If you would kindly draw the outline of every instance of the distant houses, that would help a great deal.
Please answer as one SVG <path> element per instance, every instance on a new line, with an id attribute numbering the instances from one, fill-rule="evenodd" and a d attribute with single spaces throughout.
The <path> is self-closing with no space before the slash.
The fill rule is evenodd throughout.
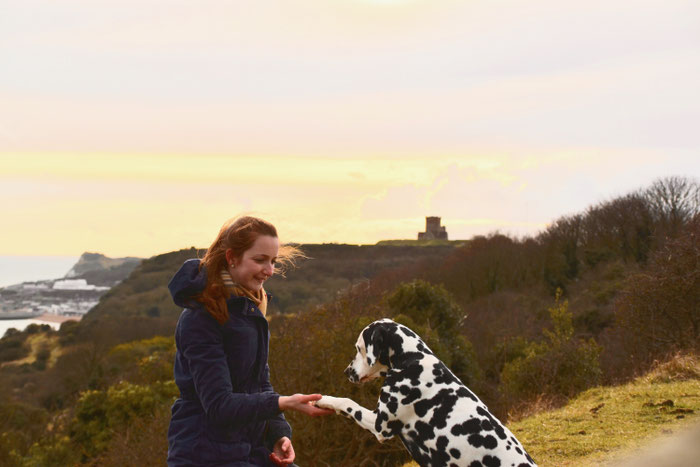
<path id="1" fill-rule="evenodd" d="M 418 232 L 418 240 L 448 240 L 448 235 L 446 231 L 446 227 L 441 225 L 441 217 L 426 217 L 426 232 Z"/>

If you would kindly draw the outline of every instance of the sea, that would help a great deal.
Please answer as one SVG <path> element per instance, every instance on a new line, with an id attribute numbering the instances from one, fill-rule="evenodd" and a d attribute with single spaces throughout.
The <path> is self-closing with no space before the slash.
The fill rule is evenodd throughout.
<path id="1" fill-rule="evenodd" d="M 80 256 L 22 256 L 8 255 L 4 256 L 0 255 L 0 287 L 27 282 L 62 278 L 77 262 Z"/>
<path id="2" fill-rule="evenodd" d="M 24 282 L 29 282 L 62 278 L 78 261 L 79 256 L 38 256 L 0 255 L 0 288 Z M 31 323 L 48 324 L 57 330 L 61 323 L 43 321 L 36 319 L 14 319 L 10 320 L 0 320 L 0 337 L 2 337 L 9 328 L 23 330 Z"/>
<path id="3" fill-rule="evenodd" d="M 44 321 L 37 319 L 11 319 L 9 320 L 0 320 L 0 338 L 5 335 L 6 331 L 11 328 L 14 328 L 18 330 L 24 330 L 28 326 L 33 323 L 40 324 L 46 324 L 50 325 L 54 329 L 58 329 L 61 323 Z"/>

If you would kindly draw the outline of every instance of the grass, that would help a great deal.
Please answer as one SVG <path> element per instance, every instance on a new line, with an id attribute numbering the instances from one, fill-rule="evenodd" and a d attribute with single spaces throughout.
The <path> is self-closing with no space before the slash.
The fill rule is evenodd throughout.
<path id="1" fill-rule="evenodd" d="M 692 380 L 658 383 L 641 379 L 632 383 L 616 387 L 598 387 L 584 392 L 566 406 L 560 409 L 539 414 L 511 424 L 510 428 L 540 466 L 581 466 L 598 465 L 624 457 L 626 452 L 643 446 L 660 435 L 668 435 L 681 430 L 694 421 L 699 420 L 700 404 L 700 381 Z"/>
<path id="2" fill-rule="evenodd" d="M 660 437 L 669 437 L 700 421 L 700 365 L 695 357 L 677 356 L 669 362 L 660 365 L 645 376 L 625 385 L 593 388 L 581 394 L 562 408 L 537 414 L 508 424 L 511 430 L 522 443 L 539 466 L 598 466 L 621 460 L 630 454 Z M 403 467 L 417 467 L 417 463 L 408 463 Z"/>

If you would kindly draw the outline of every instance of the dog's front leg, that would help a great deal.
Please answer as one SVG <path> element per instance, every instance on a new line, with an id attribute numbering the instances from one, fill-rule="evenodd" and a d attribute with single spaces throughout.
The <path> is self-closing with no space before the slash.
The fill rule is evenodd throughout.
<path id="1" fill-rule="evenodd" d="M 334 410 L 339 414 L 354 420 L 358 425 L 374 434 L 377 439 L 382 442 L 388 439 L 378 432 L 375 427 L 377 417 L 377 413 L 363 407 L 354 401 L 348 398 L 341 398 L 324 395 L 321 399 L 315 402 L 315 406 Z"/>

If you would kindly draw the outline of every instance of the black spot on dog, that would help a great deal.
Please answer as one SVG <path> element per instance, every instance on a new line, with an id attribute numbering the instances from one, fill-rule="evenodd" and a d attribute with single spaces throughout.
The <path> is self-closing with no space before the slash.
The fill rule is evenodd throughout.
<path id="1" fill-rule="evenodd" d="M 517 453 L 522 455 L 523 453 L 523 452 L 520 448 L 516 446 L 515 449 Z"/>
<path id="2" fill-rule="evenodd" d="M 487 455 L 483 457 L 482 462 L 485 467 L 499 467 L 501 466 L 501 462 L 499 458 L 493 456 Z"/>
<path id="3" fill-rule="evenodd" d="M 392 397 L 391 399 L 386 405 L 388 411 L 393 414 L 396 414 L 398 409 L 398 401 L 397 399 Z"/>
<path id="4" fill-rule="evenodd" d="M 383 422 L 388 420 L 388 415 L 380 411 L 379 411 L 376 418 L 375 423 L 375 431 L 377 432 L 381 432 Z"/>
<path id="5" fill-rule="evenodd" d="M 490 435 L 484 436 L 479 435 L 481 434 L 471 434 L 468 438 L 468 442 L 473 446 L 477 448 L 482 447 L 482 446 L 487 449 L 495 449 L 498 445 L 496 438 Z"/>
<path id="6" fill-rule="evenodd" d="M 434 439 L 435 435 L 433 427 L 426 422 L 420 420 L 416 422 L 415 426 L 419 439 L 423 440 Z"/>
<path id="7" fill-rule="evenodd" d="M 362 413 L 361 411 L 357 411 L 354 415 L 354 417 L 357 421 L 361 421 L 362 419 Z"/>
<path id="8" fill-rule="evenodd" d="M 517 466 L 520 467 L 530 467 L 530 465 L 526 463 L 521 463 Z"/>
<path id="9" fill-rule="evenodd" d="M 474 401 L 475 402 L 480 402 L 478 398 L 467 388 L 463 386 L 464 387 L 460 387 L 457 391 L 457 394 L 460 398 L 467 397 Z"/>
<path id="10" fill-rule="evenodd" d="M 421 390 L 417 388 L 413 388 L 409 390 L 408 389 L 406 396 L 401 401 L 402 405 L 407 405 L 412 403 L 415 401 L 420 399 L 422 395 Z"/>
<path id="11" fill-rule="evenodd" d="M 348 413 L 352 413 L 353 411 L 354 410 L 350 407 L 349 407 L 344 410 Z"/>
<path id="12" fill-rule="evenodd" d="M 477 413 L 482 416 L 486 418 L 490 421 L 493 428 L 499 438 L 503 440 L 507 439 L 507 436 L 503 427 L 491 414 L 489 411 L 480 406 L 477 406 Z"/>
<path id="13" fill-rule="evenodd" d="M 431 461 L 433 465 L 446 465 L 450 458 L 446 450 L 448 443 L 448 439 L 444 436 L 440 436 L 437 440 L 436 445 L 436 449 L 430 449 L 431 457 Z"/>
<path id="14" fill-rule="evenodd" d="M 453 458 L 458 459 L 460 458 L 461 454 L 461 453 L 458 449 L 452 448 L 449 451 Z"/>
<path id="15" fill-rule="evenodd" d="M 410 365 L 402 367 L 404 368 L 401 372 L 401 377 L 405 380 L 410 382 L 413 386 L 417 386 L 421 385 L 421 376 L 423 372 L 423 366 L 419 362 L 420 359 L 415 359 Z"/>
<path id="16" fill-rule="evenodd" d="M 471 462 L 468 467 L 483 467 L 482 463 L 477 460 L 475 460 Z"/>
<path id="17" fill-rule="evenodd" d="M 534 465 L 535 463 L 533 459 L 531 457 L 526 451 L 525 453 L 526 459 L 532 464 Z"/>
<path id="18" fill-rule="evenodd" d="M 390 432 L 392 436 L 399 434 L 401 431 L 402 426 L 402 422 L 399 420 L 393 420 L 387 424 L 388 431 Z"/>
<path id="19" fill-rule="evenodd" d="M 449 370 L 442 362 L 438 362 L 433 365 L 434 384 L 443 384 L 447 385 L 453 383 L 461 385 L 461 383 Z"/>
<path id="20" fill-rule="evenodd" d="M 438 428 L 444 428 L 447 424 L 447 420 L 455 405 L 458 399 L 457 396 L 453 395 L 451 390 L 447 389 L 448 390 L 441 390 L 436 397 L 441 399 L 434 412 L 430 422 L 434 426 Z"/>
<path id="21" fill-rule="evenodd" d="M 481 430 L 481 420 L 476 418 L 472 418 L 460 424 L 454 425 L 451 430 L 451 433 L 456 436 L 479 433 Z"/>

